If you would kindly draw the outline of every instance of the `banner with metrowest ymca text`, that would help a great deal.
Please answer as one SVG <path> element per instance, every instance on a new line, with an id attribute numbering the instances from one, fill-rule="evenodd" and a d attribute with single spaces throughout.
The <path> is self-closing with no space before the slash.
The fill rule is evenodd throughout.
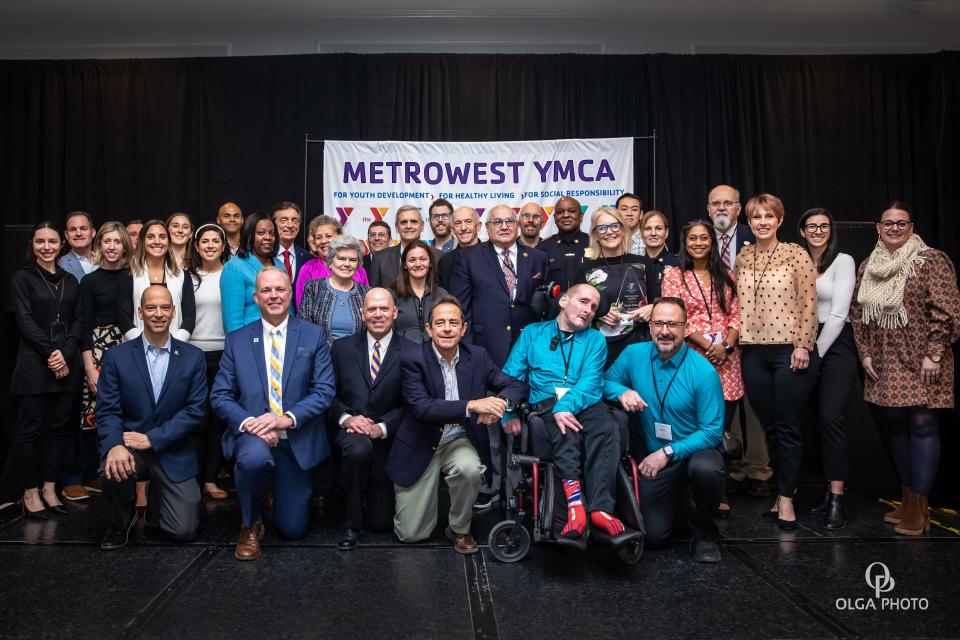
<path id="1" fill-rule="evenodd" d="M 614 206 L 617 197 L 633 188 L 633 138 L 604 138 L 536 141 L 495 142 L 468 142 L 324 141 L 324 212 L 340 219 L 345 232 L 365 242 L 369 223 L 383 219 L 393 227 L 395 210 L 403 205 L 411 204 L 420 208 L 425 224 L 423 239 L 432 238 L 427 216 L 429 204 L 438 197 L 448 199 L 454 207 L 469 206 L 476 208 L 483 223 L 489 209 L 498 204 L 505 204 L 517 209 L 530 200 L 541 205 L 548 217 L 540 236 L 546 237 L 556 231 L 552 216 L 554 203 L 563 195 L 574 196 L 584 209 L 583 229 L 588 231 L 590 214 L 599 207 Z"/>

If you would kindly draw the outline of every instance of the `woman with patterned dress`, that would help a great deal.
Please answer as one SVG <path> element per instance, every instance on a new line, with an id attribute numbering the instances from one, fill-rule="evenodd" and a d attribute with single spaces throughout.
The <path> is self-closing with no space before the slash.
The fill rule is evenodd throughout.
<path id="1" fill-rule="evenodd" d="M 854 302 L 851 312 L 855 340 L 865 373 L 864 396 L 880 429 L 887 437 L 902 486 L 901 506 L 885 515 L 884 520 L 896 525 L 895 532 L 906 535 L 918 535 L 929 529 L 928 496 L 936 478 L 940 455 L 940 440 L 936 410 L 954 407 L 954 360 L 951 346 L 960 336 L 960 298 L 954 266 L 946 254 L 930 247 L 915 233 L 909 206 L 897 200 L 887 205 L 877 225 L 879 239 L 873 251 L 859 268 Z"/>
<path id="2" fill-rule="evenodd" d="M 362 246 L 357 239 L 347 235 L 341 235 L 333 238 L 330 243 L 327 258 L 327 265 L 331 272 L 328 278 L 311 280 L 307 285 L 297 315 L 300 319 L 322 326 L 325 330 L 325 336 L 328 348 L 336 339 L 358 333 L 364 329 L 362 308 L 364 296 L 369 288 L 355 281 L 354 277 L 359 267 L 363 253 Z"/>

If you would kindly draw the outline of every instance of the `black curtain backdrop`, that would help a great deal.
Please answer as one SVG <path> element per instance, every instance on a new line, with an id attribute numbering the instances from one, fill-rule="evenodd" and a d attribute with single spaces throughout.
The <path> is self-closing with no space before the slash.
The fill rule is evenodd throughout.
<path id="1" fill-rule="evenodd" d="M 802 210 L 824 205 L 842 221 L 875 220 L 887 200 L 904 199 L 913 206 L 917 232 L 930 244 L 957 256 L 960 158 L 960 51 L 923 55 L 790 57 L 783 56 L 387 55 L 320 55 L 248 58 L 104 61 L 0 61 L 0 203 L 4 225 L 28 224 L 47 217 L 60 222 L 68 210 L 85 209 L 98 221 L 161 217 L 184 210 L 198 222 L 212 219 L 221 202 L 235 200 L 247 212 L 284 199 L 303 200 L 305 133 L 316 139 L 405 140 L 505 140 L 646 135 L 658 131 L 656 203 L 677 224 L 704 213 L 707 190 L 721 181 L 739 187 L 742 201 L 764 190 L 781 196 L 787 208 L 788 239 Z M 307 217 L 321 212 L 321 156 L 318 144 L 312 150 Z M 638 141 L 636 189 L 651 201 L 650 146 Z M 24 238 L 8 229 L 5 235 L 5 275 L 21 260 Z M 959 449 L 950 411 L 944 418 L 945 460 Z M 956 489 L 960 472 L 945 462 L 940 485 Z M 858 244 L 874 242 L 867 226 Z"/>

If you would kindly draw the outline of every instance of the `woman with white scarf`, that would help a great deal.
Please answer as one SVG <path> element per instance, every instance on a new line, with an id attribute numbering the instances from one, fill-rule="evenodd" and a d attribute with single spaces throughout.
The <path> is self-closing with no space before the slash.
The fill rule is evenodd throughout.
<path id="1" fill-rule="evenodd" d="M 895 200 L 885 208 L 877 225 L 879 240 L 871 255 L 859 268 L 857 287 L 851 314 L 857 348 L 866 374 L 864 394 L 876 422 L 888 438 L 902 487 L 901 506 L 884 516 L 885 521 L 896 525 L 895 532 L 906 535 L 919 535 L 929 529 L 928 495 L 936 478 L 940 454 L 940 439 L 935 409 L 953 408 L 954 363 L 951 346 L 960 336 L 960 299 L 954 267 L 947 255 L 926 245 L 913 231 L 914 224 L 908 205 Z"/>

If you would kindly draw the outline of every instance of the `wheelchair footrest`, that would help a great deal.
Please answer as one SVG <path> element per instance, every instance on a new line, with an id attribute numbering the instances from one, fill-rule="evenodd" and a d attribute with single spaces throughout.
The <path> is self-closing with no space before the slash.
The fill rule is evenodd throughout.
<path id="1" fill-rule="evenodd" d="M 642 538 L 642 534 L 638 531 L 626 527 L 625 530 L 615 536 L 611 536 L 605 532 L 599 529 L 595 529 L 591 530 L 591 536 L 600 542 L 611 546 L 615 548 L 619 548 L 634 539 Z"/>
<path id="2" fill-rule="evenodd" d="M 584 532 L 584 534 L 577 538 L 571 538 L 558 534 L 555 538 L 557 544 L 575 549 L 579 551 L 585 551 L 587 547 L 587 541 L 590 534 L 589 530 Z"/>

